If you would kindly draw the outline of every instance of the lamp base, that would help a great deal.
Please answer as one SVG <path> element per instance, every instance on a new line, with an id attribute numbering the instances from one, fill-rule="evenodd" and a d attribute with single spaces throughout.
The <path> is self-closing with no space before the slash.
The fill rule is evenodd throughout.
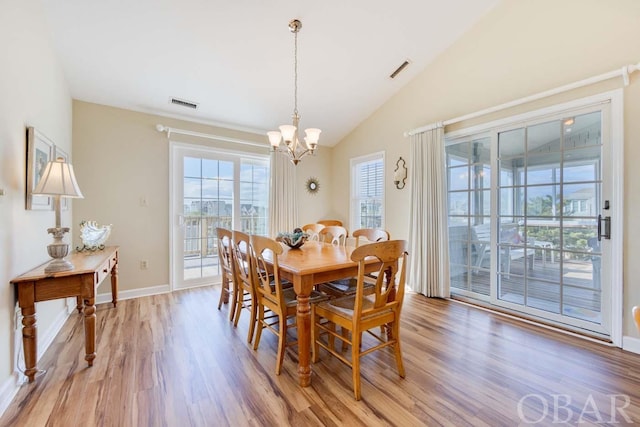
<path id="1" fill-rule="evenodd" d="M 45 274 L 71 270 L 75 267 L 71 262 L 64 260 L 64 257 L 68 255 L 69 249 L 69 245 L 61 241 L 65 233 L 69 231 L 69 228 L 65 227 L 63 228 L 51 228 L 47 231 L 54 236 L 54 242 L 47 246 L 48 253 L 54 260 L 47 265 L 44 270 Z"/>
<path id="2" fill-rule="evenodd" d="M 72 263 L 66 260 L 62 259 L 54 259 L 45 267 L 44 271 L 46 274 L 64 271 L 68 271 L 73 269 L 74 267 Z"/>

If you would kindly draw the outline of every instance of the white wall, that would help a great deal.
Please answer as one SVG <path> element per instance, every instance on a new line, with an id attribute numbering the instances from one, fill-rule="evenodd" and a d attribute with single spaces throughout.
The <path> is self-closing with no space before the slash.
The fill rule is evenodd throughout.
<path id="1" fill-rule="evenodd" d="M 333 179 L 334 208 L 342 217 L 348 217 L 348 205 L 342 203 L 348 196 L 348 167 L 350 157 L 386 150 L 386 224 L 393 237 L 407 239 L 411 182 L 404 190 L 395 190 L 391 181 L 395 160 L 400 156 L 409 157 L 409 143 L 402 132 L 427 124 L 456 117 L 616 69 L 640 61 L 640 2 L 633 0 L 534 0 L 505 0 L 394 97 L 377 111 L 334 148 L 332 165 Z M 636 220 L 640 205 L 640 170 L 637 166 L 640 156 L 640 90 L 640 72 L 631 75 L 631 84 L 624 89 L 625 131 L 624 283 L 624 335 L 639 336 L 630 317 L 631 306 L 640 303 L 640 290 L 636 279 L 640 274 L 640 223 Z M 621 79 L 609 82 L 519 109 L 534 109 L 545 103 L 557 102 L 622 86 Z"/>
<path id="2" fill-rule="evenodd" d="M 37 1 L 31 0 L 16 1 L 0 0 L 0 129 L 0 189 L 4 190 L 5 195 L 0 197 L 0 292 L 0 414 L 15 390 L 15 379 L 12 375 L 14 366 L 14 338 L 15 324 L 14 317 L 15 293 L 9 282 L 13 278 L 48 260 L 46 246 L 53 240 L 46 230 L 54 225 L 54 211 L 25 211 L 26 164 L 26 145 L 25 130 L 27 126 L 34 126 L 65 151 L 71 155 L 71 98 L 61 68 L 49 43 L 44 19 Z M 52 325 L 66 315 L 64 300 L 36 304 L 39 349 Z M 71 212 L 66 210 L 62 217 L 63 227 L 71 224 Z"/>

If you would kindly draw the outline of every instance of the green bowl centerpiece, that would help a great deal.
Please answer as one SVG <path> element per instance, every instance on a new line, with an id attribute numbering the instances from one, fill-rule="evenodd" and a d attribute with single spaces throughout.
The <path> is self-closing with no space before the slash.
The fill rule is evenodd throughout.
<path id="1" fill-rule="evenodd" d="M 309 234 L 303 232 L 300 228 L 296 228 L 292 233 L 288 232 L 282 232 L 277 234 L 276 241 L 282 242 L 291 248 L 294 249 L 300 248 L 307 240 L 309 238 Z"/>

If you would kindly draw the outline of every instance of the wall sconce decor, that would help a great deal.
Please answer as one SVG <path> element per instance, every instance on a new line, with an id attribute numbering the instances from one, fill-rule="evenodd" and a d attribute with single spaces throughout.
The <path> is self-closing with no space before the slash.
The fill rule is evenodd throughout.
<path id="1" fill-rule="evenodd" d="M 397 189 L 403 189 L 405 186 L 407 177 L 407 173 L 406 162 L 401 156 L 396 163 L 396 168 L 394 171 L 394 183 Z"/>

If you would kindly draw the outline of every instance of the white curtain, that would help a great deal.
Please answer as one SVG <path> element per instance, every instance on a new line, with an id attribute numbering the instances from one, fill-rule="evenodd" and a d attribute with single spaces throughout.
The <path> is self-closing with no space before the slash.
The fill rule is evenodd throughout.
<path id="1" fill-rule="evenodd" d="M 447 197 L 444 146 L 444 128 L 440 127 L 411 136 L 411 206 L 409 237 L 409 262 L 408 283 L 413 290 L 429 297 L 441 297 L 446 298 L 450 296 L 449 253 L 447 217 Z"/>
<path id="2" fill-rule="evenodd" d="M 271 181 L 269 199 L 269 223 L 270 236 L 274 237 L 280 232 L 292 232 L 294 228 L 299 226 L 298 221 L 297 196 L 296 185 L 296 168 L 287 157 L 278 152 L 271 152 Z"/>

